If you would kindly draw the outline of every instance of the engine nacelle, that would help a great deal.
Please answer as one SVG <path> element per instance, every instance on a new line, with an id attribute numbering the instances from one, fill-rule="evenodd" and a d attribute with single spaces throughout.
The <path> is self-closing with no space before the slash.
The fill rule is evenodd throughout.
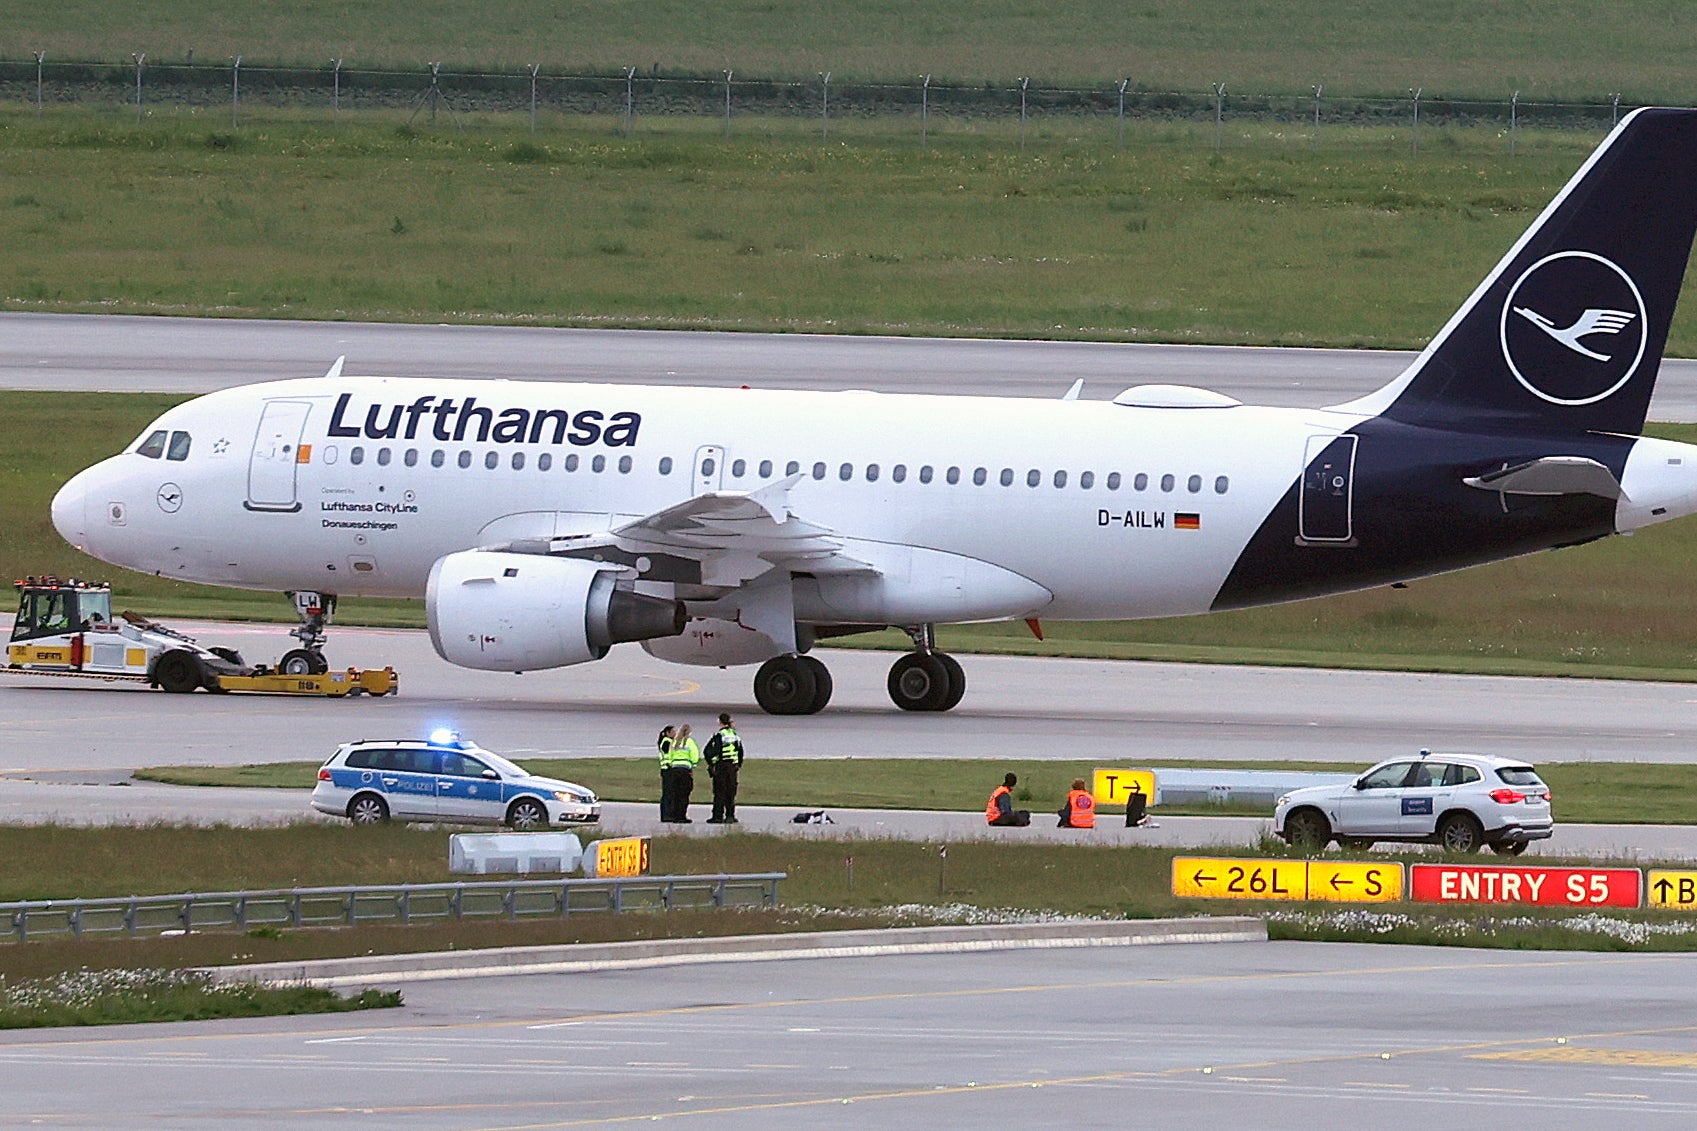
<path id="1" fill-rule="evenodd" d="M 473 669 L 516 672 L 565 666 L 602 658 L 612 644 L 678 635 L 687 619 L 681 602 L 615 588 L 618 566 L 575 559 L 473 550 L 447 555 L 434 563 L 427 583 L 426 608 L 430 636 L 437 653 L 450 663 Z"/>
<path id="2" fill-rule="evenodd" d="M 764 633 L 725 619 L 696 617 L 689 620 L 681 634 L 667 638 L 645 640 L 641 647 L 651 655 L 666 662 L 691 665 L 726 667 L 760 663 L 784 653 L 785 649 Z"/>

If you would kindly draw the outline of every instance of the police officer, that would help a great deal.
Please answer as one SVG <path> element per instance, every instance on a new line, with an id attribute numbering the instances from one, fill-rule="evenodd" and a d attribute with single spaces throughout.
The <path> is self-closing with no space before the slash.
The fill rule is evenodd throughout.
<path id="1" fill-rule="evenodd" d="M 668 724 L 660 731 L 657 742 L 659 760 L 660 786 L 659 817 L 662 822 L 671 821 L 673 781 L 670 771 L 670 756 L 675 734 L 675 728 Z"/>
<path id="2" fill-rule="evenodd" d="M 698 745 L 691 736 L 691 727 L 686 723 L 677 730 L 668 754 L 667 771 L 672 781 L 672 808 L 669 817 L 662 818 L 670 823 L 693 823 L 687 812 L 694 782 L 693 769 L 702 760 Z"/>
<path id="3" fill-rule="evenodd" d="M 735 802 L 738 786 L 738 776 L 744 756 L 743 744 L 728 714 L 722 712 L 719 716 L 720 728 L 708 741 L 703 754 L 713 785 L 713 813 L 708 823 L 738 823 L 735 813 Z"/>

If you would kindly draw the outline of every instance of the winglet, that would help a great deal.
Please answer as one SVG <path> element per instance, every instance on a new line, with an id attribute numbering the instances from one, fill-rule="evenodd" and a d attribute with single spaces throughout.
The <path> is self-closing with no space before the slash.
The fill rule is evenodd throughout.
<path id="1" fill-rule="evenodd" d="M 337 358 L 326 373 L 324 377 L 328 380 L 333 380 L 340 377 L 346 359 L 346 355 L 342 355 Z"/>
<path id="2" fill-rule="evenodd" d="M 1083 378 L 1076 379 L 1061 399 L 1064 401 L 1075 401 L 1079 399 L 1081 393 L 1085 383 Z"/>

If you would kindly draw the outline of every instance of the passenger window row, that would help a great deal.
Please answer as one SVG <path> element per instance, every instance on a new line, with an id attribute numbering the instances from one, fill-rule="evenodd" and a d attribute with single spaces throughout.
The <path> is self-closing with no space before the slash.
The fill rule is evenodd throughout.
<path id="1" fill-rule="evenodd" d="M 1047 483 L 1059 490 L 1073 483 L 1081 490 L 1094 490 L 1098 481 L 1097 472 L 1081 470 L 1074 480 L 1065 469 L 1046 474 L 1039 469 L 1017 470 L 1003 467 L 994 478 L 1004 488 L 1020 483 L 1031 489 Z M 784 465 L 783 477 L 801 474 L 820 482 L 833 476 L 843 483 L 857 478 L 856 464 L 845 462 L 833 467 L 821 460 L 806 467 L 793 459 Z M 976 467 L 969 472 L 955 465 L 941 470 L 942 482 L 954 486 L 967 479 L 975 486 L 986 486 L 991 480 L 990 468 Z M 1138 492 L 1149 490 L 1153 481 L 1164 494 L 1179 489 L 1179 477 L 1167 472 L 1154 481 L 1149 474 L 1140 472 L 1131 477 L 1131 490 Z M 583 465 L 596 474 L 608 470 L 609 456 L 596 455 L 583 460 L 574 452 L 559 459 L 560 469 L 573 473 Z M 867 482 L 878 482 L 887 472 L 879 463 L 869 463 L 857 471 Z M 728 462 L 730 478 L 741 479 L 750 476 L 750 462 L 740 458 Z M 761 460 L 752 472 L 757 479 L 774 479 L 778 465 L 770 460 Z M 900 484 L 909 480 L 909 466 L 898 463 L 887 468 L 888 481 Z M 931 465 L 921 465 L 913 476 L 920 484 L 931 484 L 938 476 L 938 470 Z M 1194 495 L 1204 491 L 1204 476 L 1192 473 L 1182 482 L 1185 491 Z M 1113 471 L 1100 478 L 1107 491 L 1119 491 L 1125 483 L 1121 472 Z M 555 466 L 551 452 L 535 456 L 533 467 L 546 473 Z M 710 456 L 702 459 L 699 472 L 705 479 L 718 473 L 718 462 Z M 401 461 L 406 467 L 416 467 L 422 457 L 418 448 L 403 450 Z M 363 465 L 367 454 L 364 446 L 353 446 L 347 455 L 351 465 Z M 455 462 L 461 469 L 471 469 L 476 459 L 469 449 L 459 451 Z M 482 466 L 493 471 L 501 465 L 500 454 L 492 449 L 483 455 Z M 507 461 L 512 470 L 523 470 L 527 465 L 526 452 L 513 452 Z M 374 459 L 379 466 L 389 466 L 393 458 L 392 448 L 376 448 Z M 1229 477 L 1220 475 L 1213 478 L 1212 491 L 1222 496 L 1229 491 Z M 429 466 L 441 469 L 447 462 L 446 452 L 438 448 L 430 453 Z M 615 463 L 618 473 L 627 474 L 634 470 L 633 457 L 624 454 Z M 671 475 L 675 464 L 670 456 L 661 458 L 657 468 L 661 475 Z M 333 462 L 333 448 L 325 454 Z"/>

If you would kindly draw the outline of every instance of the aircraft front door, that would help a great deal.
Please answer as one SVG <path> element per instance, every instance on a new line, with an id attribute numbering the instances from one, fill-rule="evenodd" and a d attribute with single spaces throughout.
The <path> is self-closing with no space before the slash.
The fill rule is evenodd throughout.
<path id="1" fill-rule="evenodd" d="M 1301 542 L 1328 543 L 1346 543 L 1352 540 L 1353 473 L 1358 436 L 1348 434 L 1334 437 L 1312 437 L 1308 440 L 1299 503 L 1299 529 Z"/>
<path id="2" fill-rule="evenodd" d="M 305 401 L 272 400 L 266 403 L 256 434 L 250 460 L 246 506 L 249 510 L 297 512 L 301 508 L 297 496 L 297 469 L 302 455 L 300 441 L 312 405 Z"/>
<path id="3" fill-rule="evenodd" d="M 695 494 L 719 491 L 722 482 L 724 455 L 724 449 L 719 446 L 702 446 L 696 450 L 694 465 L 693 488 Z"/>

